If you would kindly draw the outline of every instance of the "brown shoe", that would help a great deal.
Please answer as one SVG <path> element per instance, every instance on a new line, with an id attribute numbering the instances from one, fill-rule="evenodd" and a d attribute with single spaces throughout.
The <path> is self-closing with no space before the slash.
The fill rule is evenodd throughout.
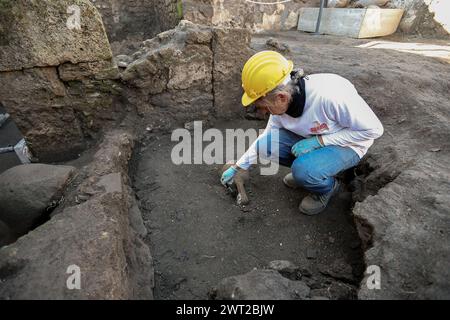
<path id="1" fill-rule="evenodd" d="M 326 194 L 320 195 L 316 194 L 312 194 L 305 197 L 301 202 L 299 206 L 300 212 L 307 215 L 315 215 L 320 213 L 326 209 L 327 205 L 332 197 L 334 195 L 338 192 L 340 184 L 336 178 L 332 191 Z"/>

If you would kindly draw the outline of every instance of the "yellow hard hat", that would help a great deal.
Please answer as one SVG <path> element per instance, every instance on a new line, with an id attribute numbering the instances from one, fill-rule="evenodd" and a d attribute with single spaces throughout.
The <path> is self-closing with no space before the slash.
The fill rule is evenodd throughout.
<path id="1" fill-rule="evenodd" d="M 293 62 L 288 60 L 279 53 L 274 51 L 262 51 L 252 56 L 245 64 L 242 73 L 242 86 L 245 92 L 242 97 L 242 105 L 247 106 L 274 89 L 283 82 L 293 69 Z"/>

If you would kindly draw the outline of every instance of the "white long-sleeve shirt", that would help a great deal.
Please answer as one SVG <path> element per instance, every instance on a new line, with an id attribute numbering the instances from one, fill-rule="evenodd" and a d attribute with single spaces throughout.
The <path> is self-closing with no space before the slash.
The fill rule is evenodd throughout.
<path id="1" fill-rule="evenodd" d="M 248 169 L 252 163 L 256 163 L 257 157 L 256 144 L 271 128 L 284 128 L 305 138 L 321 134 L 324 145 L 334 145 L 351 148 L 362 158 L 375 140 L 383 134 L 383 127 L 380 121 L 368 105 L 361 97 L 351 82 L 337 74 L 313 74 L 305 77 L 305 92 L 306 98 L 303 113 L 297 119 L 286 114 L 278 115 L 271 115 L 264 131 L 237 162 L 239 168 Z"/>

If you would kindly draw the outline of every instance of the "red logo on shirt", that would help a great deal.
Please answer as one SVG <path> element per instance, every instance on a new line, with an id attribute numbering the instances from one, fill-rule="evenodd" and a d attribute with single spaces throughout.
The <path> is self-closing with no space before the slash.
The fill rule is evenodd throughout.
<path id="1" fill-rule="evenodd" d="M 317 121 L 314 122 L 314 127 L 310 128 L 311 133 L 317 134 L 326 131 L 330 130 L 329 129 L 326 123 L 321 123 Z"/>

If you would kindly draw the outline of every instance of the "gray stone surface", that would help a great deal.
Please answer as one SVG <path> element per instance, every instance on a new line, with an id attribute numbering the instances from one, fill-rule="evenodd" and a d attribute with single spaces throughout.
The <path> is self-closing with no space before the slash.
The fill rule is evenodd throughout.
<path id="1" fill-rule="evenodd" d="M 308 299 L 310 292 L 309 287 L 300 281 L 293 281 L 285 278 L 276 271 L 272 270 L 254 270 L 244 275 L 234 276 L 222 280 L 213 291 L 214 298 L 218 300 L 297 300 Z"/>
<path id="2" fill-rule="evenodd" d="M 46 213 L 46 209 L 50 207 L 61 199 L 65 188 L 74 171 L 75 168 L 68 166 L 58 166 L 39 164 L 29 164 L 27 165 L 21 165 L 11 168 L 0 175 L 0 220 L 2 220 L 19 236 L 28 232 L 38 219 Z"/>

